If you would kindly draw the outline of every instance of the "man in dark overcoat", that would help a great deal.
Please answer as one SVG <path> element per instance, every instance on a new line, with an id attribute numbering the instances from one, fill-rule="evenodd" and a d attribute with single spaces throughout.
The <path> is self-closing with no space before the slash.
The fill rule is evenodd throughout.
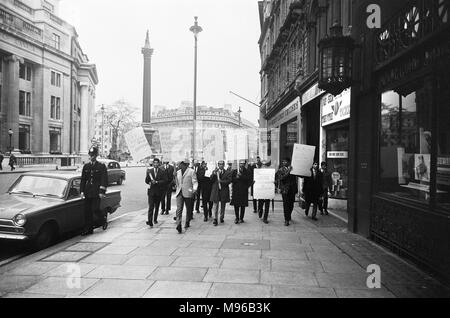
<path id="1" fill-rule="evenodd" d="M 246 161 L 242 159 L 239 163 L 239 168 L 232 171 L 232 197 L 230 205 L 234 206 L 236 219 L 235 220 L 235 224 L 243 223 L 244 221 L 245 209 L 248 205 L 248 189 L 251 179 L 250 172 L 245 167 Z"/>
<path id="2" fill-rule="evenodd" d="M 210 201 L 213 202 L 214 218 L 214 226 L 218 226 L 218 209 L 220 203 L 220 222 L 224 224 L 224 219 L 226 203 L 230 202 L 230 194 L 229 185 L 231 182 L 231 171 L 225 170 L 225 162 L 222 160 L 218 162 L 218 167 L 213 172 L 210 178 L 212 183 Z"/>

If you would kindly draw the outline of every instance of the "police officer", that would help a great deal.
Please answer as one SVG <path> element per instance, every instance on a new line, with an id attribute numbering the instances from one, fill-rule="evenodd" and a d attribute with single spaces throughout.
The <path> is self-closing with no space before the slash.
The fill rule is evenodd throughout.
<path id="1" fill-rule="evenodd" d="M 90 158 L 90 162 L 86 163 L 83 168 L 80 188 L 81 196 L 85 201 L 84 212 L 85 224 L 82 235 L 86 235 L 93 234 L 94 222 L 94 215 L 100 208 L 100 201 L 105 197 L 106 189 L 108 183 L 107 176 L 107 170 L 105 165 L 97 161 L 98 151 L 98 147 L 92 146 L 88 153 Z"/>

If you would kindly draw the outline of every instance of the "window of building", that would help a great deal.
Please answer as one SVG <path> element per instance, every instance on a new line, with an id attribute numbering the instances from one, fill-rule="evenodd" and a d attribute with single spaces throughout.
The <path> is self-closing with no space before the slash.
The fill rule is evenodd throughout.
<path id="1" fill-rule="evenodd" d="M 25 116 L 29 116 L 30 118 L 31 114 L 31 94 L 30 92 L 26 92 L 26 96 L 25 109 Z"/>
<path id="2" fill-rule="evenodd" d="M 51 97 L 50 114 L 50 118 L 51 118 L 55 119 L 56 117 L 56 97 L 52 96 Z"/>
<path id="3" fill-rule="evenodd" d="M 60 48 L 60 36 L 54 33 L 52 35 L 52 43 L 53 47 L 59 50 Z"/>
<path id="4" fill-rule="evenodd" d="M 51 85 L 58 87 L 61 87 L 61 74 L 54 71 L 51 71 Z"/>
<path id="5" fill-rule="evenodd" d="M 24 79 L 26 78 L 26 69 L 25 64 L 20 63 L 19 66 L 19 78 Z"/>
<path id="6" fill-rule="evenodd" d="M 27 65 L 26 68 L 26 79 L 27 81 L 31 81 L 31 77 L 32 67 L 29 65 Z"/>
<path id="7" fill-rule="evenodd" d="M 50 140 L 50 150 L 49 150 L 51 154 L 60 154 L 61 152 L 61 128 L 55 127 L 51 127 L 49 128 Z"/>
<path id="8" fill-rule="evenodd" d="M 382 94 L 381 113 L 380 158 L 380 181 L 379 188 L 380 192 L 393 194 L 398 196 L 423 202 L 429 202 L 430 198 L 431 162 L 431 100 L 431 90 L 422 86 L 406 96 L 402 96 L 394 91 L 389 91 Z"/>
<path id="9" fill-rule="evenodd" d="M 31 65 L 26 64 L 24 63 L 20 63 L 19 66 L 19 78 L 22 79 L 29 81 L 31 81 L 31 75 L 32 69 Z"/>
<path id="10" fill-rule="evenodd" d="M 56 97 L 56 119 L 59 120 L 61 119 L 60 108 L 60 98 L 58 97 Z"/>
<path id="11" fill-rule="evenodd" d="M 19 150 L 22 152 L 29 152 L 30 150 L 30 126 L 28 125 L 19 125 Z"/>
<path id="12" fill-rule="evenodd" d="M 25 100 L 26 96 L 25 91 L 20 90 L 19 93 L 19 115 L 25 115 Z"/>

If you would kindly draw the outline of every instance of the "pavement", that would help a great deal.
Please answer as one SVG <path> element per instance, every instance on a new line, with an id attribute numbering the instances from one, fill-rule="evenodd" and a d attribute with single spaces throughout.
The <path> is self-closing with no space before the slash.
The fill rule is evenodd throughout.
<path id="1" fill-rule="evenodd" d="M 343 298 L 450 297 L 450 288 L 386 250 L 360 236 L 347 232 L 345 222 L 332 216 L 319 216 L 317 223 L 306 217 L 297 206 L 294 211 L 292 225 L 285 227 L 281 203 L 276 201 L 274 214 L 270 211 L 269 224 L 265 224 L 248 207 L 244 224 L 234 225 L 234 211 L 228 206 L 224 224 L 214 227 L 211 221 L 203 222 L 203 214 L 195 214 L 190 228 L 178 235 L 172 213 L 159 217 L 157 225 L 151 229 L 145 225 L 147 211 L 141 210 L 126 214 L 111 222 L 107 230 L 96 229 L 93 235 L 85 237 L 77 236 L 43 251 L 25 257 L 0 267 L 0 297 L 67 297 L 198 298 Z M 378 264 L 381 270 L 381 288 L 371 289 L 366 286 L 369 275 L 366 271 L 368 264 Z"/>

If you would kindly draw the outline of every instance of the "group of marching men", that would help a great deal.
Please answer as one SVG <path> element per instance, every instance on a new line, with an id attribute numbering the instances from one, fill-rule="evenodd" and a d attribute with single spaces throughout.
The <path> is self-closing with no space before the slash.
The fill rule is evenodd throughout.
<path id="1" fill-rule="evenodd" d="M 168 215 L 171 208 L 172 193 L 175 192 L 177 206 L 175 220 L 178 233 L 182 233 L 182 210 L 186 206 L 185 229 L 189 228 L 194 212 L 194 204 L 196 212 L 200 213 L 199 209 L 201 201 L 204 215 L 204 223 L 213 218 L 214 226 L 224 222 L 226 204 L 234 205 L 235 215 L 235 224 L 244 223 L 245 209 L 248 205 L 248 191 L 251 187 L 251 193 L 253 197 L 254 170 L 269 168 L 270 162 L 263 162 L 257 156 L 257 162 L 248 164 L 245 160 L 240 160 L 238 169 L 233 169 L 230 162 L 226 168 L 223 160 L 219 161 L 211 173 L 206 162 L 191 162 L 187 158 L 176 165 L 172 165 L 167 161 L 162 162 L 157 158 L 153 159 L 152 167 L 147 169 L 145 181 L 148 186 L 147 194 L 149 207 L 147 224 L 152 228 L 158 221 L 159 207 L 161 206 L 161 215 Z M 302 190 L 305 202 L 305 215 L 308 216 L 310 205 L 313 204 L 313 210 L 312 219 L 316 221 L 317 209 L 328 215 L 327 205 L 329 190 L 331 186 L 331 176 L 326 169 L 326 163 L 322 161 L 321 168 L 315 162 L 311 169 L 311 177 L 305 177 Z M 285 158 L 276 174 L 275 178 L 282 196 L 285 222 L 285 226 L 289 226 L 296 196 L 298 192 L 297 176 L 291 174 L 290 158 Z M 267 224 L 271 199 L 253 199 L 253 212 L 258 213 L 263 222 Z"/>

